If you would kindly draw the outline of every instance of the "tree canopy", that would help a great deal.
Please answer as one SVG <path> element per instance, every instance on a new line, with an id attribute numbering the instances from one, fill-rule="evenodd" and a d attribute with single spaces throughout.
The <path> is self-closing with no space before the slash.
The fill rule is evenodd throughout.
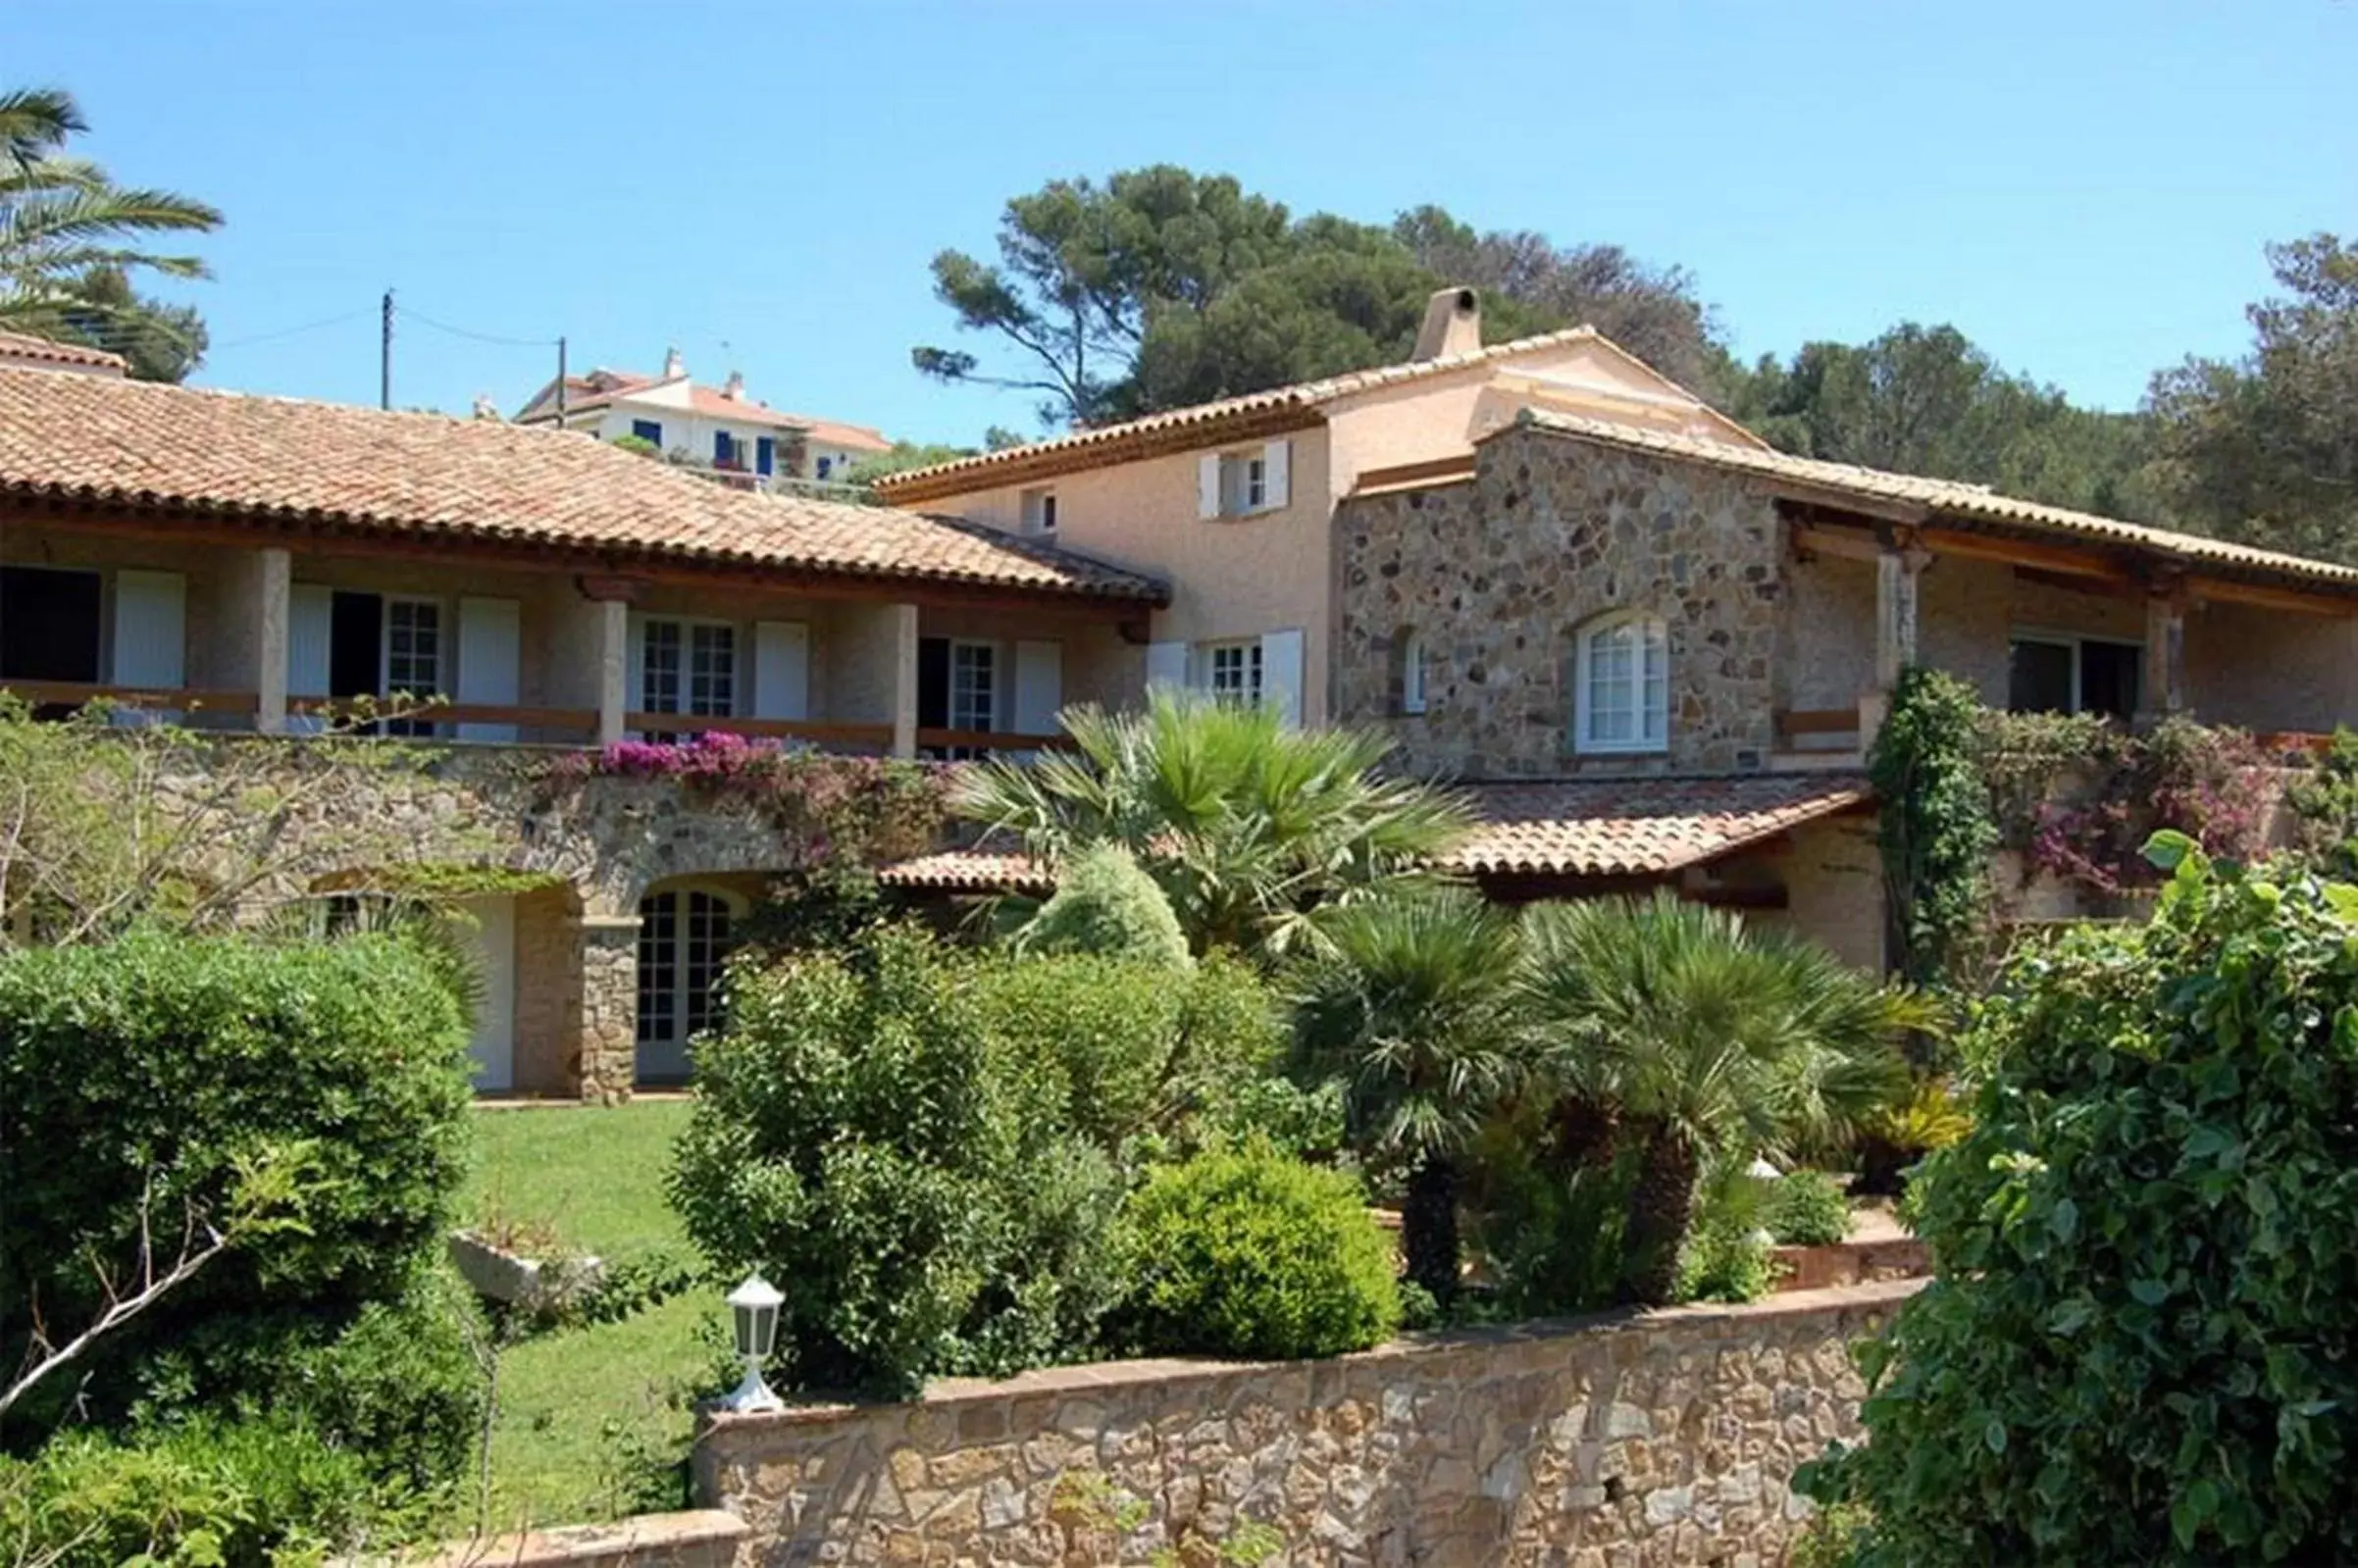
<path id="1" fill-rule="evenodd" d="M 198 258 L 145 249 L 152 236 L 211 231 L 223 222 L 217 210 L 174 191 L 120 186 L 96 164 L 69 153 L 68 143 L 88 128 L 74 97 L 58 88 L 0 90 L 0 327 L 122 351 L 138 377 L 178 380 L 194 368 L 205 346 L 204 328 L 194 311 L 138 294 L 130 279 L 138 273 L 196 278 L 207 275 Z"/>

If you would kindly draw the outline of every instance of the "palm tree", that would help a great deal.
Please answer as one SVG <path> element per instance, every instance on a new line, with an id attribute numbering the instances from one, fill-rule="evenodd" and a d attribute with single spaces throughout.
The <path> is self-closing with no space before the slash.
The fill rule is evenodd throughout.
<path id="1" fill-rule="evenodd" d="M 1936 1010 L 1916 992 L 1882 986 L 1811 942 L 1748 930 L 1735 915 L 1661 892 L 1648 900 L 1617 899 L 1544 906 L 1525 915 L 1525 994 L 1553 1066 L 1568 1093 L 1618 1109 L 1625 1136 L 1639 1138 L 1639 1166 L 1624 1236 L 1624 1293 L 1655 1304 L 1670 1298 L 1705 1153 L 1720 1147 L 1784 1152 L 1829 1144 L 1905 1091 L 1909 1077 L 1895 1042 L 1907 1030 L 1930 1028 Z"/>
<path id="2" fill-rule="evenodd" d="M 1364 900 L 1341 909 L 1321 932 L 1328 951 L 1303 970 L 1294 997 L 1297 1064 L 1314 1077 L 1342 1081 L 1348 1133 L 1366 1154 L 1410 1162 L 1402 1226 L 1408 1275 L 1443 1302 L 1455 1293 L 1460 1274 L 1458 1212 L 1461 1157 L 1492 1112 L 1522 1082 L 1527 1032 L 1521 1027 L 1516 928 L 1512 917 L 1466 889 L 1440 886 Z"/>
<path id="3" fill-rule="evenodd" d="M 1056 865 L 1094 843 L 1125 846 L 1167 894 L 1196 953 L 1220 945 L 1271 959 L 1303 948 L 1320 920 L 1370 891 L 1423 878 L 1422 867 L 1465 831 L 1469 818 L 1457 798 L 1416 782 L 1376 773 L 1389 744 L 1379 733 L 1342 729 L 1290 730 L 1272 708 L 1232 706 L 1156 690 L 1143 712 L 1107 713 L 1089 706 L 1065 711 L 1060 720 L 1074 746 L 1024 765 L 995 759 L 968 770 L 952 794 L 959 813 L 1019 840 L 1035 856 Z"/>
<path id="4" fill-rule="evenodd" d="M 90 279 L 141 270 L 185 278 L 206 276 L 199 259 L 137 248 L 136 240 L 158 233 L 210 231 L 223 222 L 216 209 L 175 192 L 118 186 L 99 166 L 65 152 L 70 137 L 88 128 L 72 95 L 52 87 L 0 91 L 0 327 L 90 336 L 85 319 L 150 325 L 158 306 L 136 298 L 127 305 L 92 286 Z"/>

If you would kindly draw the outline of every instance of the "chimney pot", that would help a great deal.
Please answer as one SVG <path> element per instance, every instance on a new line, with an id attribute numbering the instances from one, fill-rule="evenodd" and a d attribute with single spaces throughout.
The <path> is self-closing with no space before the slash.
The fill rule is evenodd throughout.
<path id="1" fill-rule="evenodd" d="M 744 384 L 743 378 L 741 371 L 732 370 L 729 374 L 724 388 L 724 397 L 734 400 L 743 398 Z"/>
<path id="2" fill-rule="evenodd" d="M 667 347 L 663 370 L 663 379 L 672 380 L 684 378 L 687 374 L 684 359 L 677 346 Z"/>
<path id="3" fill-rule="evenodd" d="M 1412 362 L 1422 362 L 1473 352 L 1481 347 L 1481 317 L 1477 291 L 1466 286 L 1453 286 L 1435 291 L 1431 296 L 1410 358 Z"/>

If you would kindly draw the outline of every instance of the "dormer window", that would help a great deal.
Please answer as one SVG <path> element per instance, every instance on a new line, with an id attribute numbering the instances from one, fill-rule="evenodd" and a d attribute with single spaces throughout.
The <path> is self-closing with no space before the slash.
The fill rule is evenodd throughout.
<path id="1" fill-rule="evenodd" d="M 1600 754 L 1662 752 L 1667 744 L 1667 669 L 1666 622 L 1645 612 L 1625 612 L 1591 624 L 1577 635 L 1574 677 L 1574 750 Z"/>

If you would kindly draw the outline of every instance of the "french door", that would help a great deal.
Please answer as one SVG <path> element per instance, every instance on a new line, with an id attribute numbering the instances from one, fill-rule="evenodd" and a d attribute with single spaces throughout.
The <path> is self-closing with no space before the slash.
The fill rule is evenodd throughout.
<path id="1" fill-rule="evenodd" d="M 730 902 L 718 894 L 692 888 L 658 891 L 641 899 L 637 970 L 637 1077 L 642 1082 L 681 1082 L 688 1078 L 691 1066 L 689 1044 L 694 1036 L 719 1022 L 720 983 L 731 942 L 734 914 Z"/>

